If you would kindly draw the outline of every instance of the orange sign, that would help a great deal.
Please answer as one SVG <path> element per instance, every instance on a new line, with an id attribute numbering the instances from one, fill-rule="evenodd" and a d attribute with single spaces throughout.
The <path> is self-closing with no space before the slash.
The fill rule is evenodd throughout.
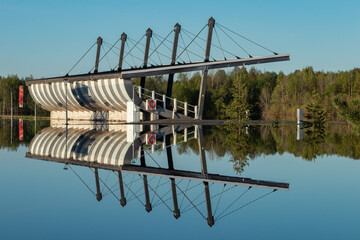
<path id="1" fill-rule="evenodd" d="M 19 86 L 19 107 L 22 108 L 23 106 L 23 86 Z"/>
<path id="2" fill-rule="evenodd" d="M 23 133 L 23 120 L 21 119 L 19 119 L 19 141 L 23 141 L 23 136 L 24 138 Z"/>

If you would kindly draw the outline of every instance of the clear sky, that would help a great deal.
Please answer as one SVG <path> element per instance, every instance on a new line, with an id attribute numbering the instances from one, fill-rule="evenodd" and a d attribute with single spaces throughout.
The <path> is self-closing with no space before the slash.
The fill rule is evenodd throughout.
<path id="1" fill-rule="evenodd" d="M 315 70 L 334 71 L 351 69 L 355 67 L 360 67 L 360 1 L 312 1 L 308 0 L 296 1 L 267 1 L 253 0 L 217 1 L 208 0 L 204 1 L 169 1 L 154 0 L 150 1 L 119 1 L 112 0 L 95 1 L 91 0 L 73 1 L 64 0 L 60 1 L 40 0 L 24 1 L 12 0 L 0 0 L 0 75 L 17 74 L 21 77 L 32 75 L 36 78 L 60 75 L 64 75 L 97 38 L 101 35 L 107 42 L 114 43 L 124 31 L 134 39 L 138 39 L 150 27 L 157 33 L 164 36 L 173 28 L 174 24 L 178 22 L 185 28 L 195 33 L 200 30 L 211 16 L 219 23 L 258 42 L 279 53 L 291 53 L 291 62 L 286 62 L 258 65 L 257 69 L 272 71 L 283 71 L 287 73 L 308 66 L 313 66 Z"/>

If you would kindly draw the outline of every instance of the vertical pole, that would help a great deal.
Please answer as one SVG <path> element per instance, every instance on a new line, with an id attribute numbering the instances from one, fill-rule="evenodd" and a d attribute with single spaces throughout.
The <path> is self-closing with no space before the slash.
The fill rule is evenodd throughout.
<path id="1" fill-rule="evenodd" d="M 177 110 L 177 99 L 173 99 L 173 105 L 174 103 L 173 109 L 173 113 L 172 118 L 175 119 L 175 117 Z"/>
<path id="2" fill-rule="evenodd" d="M 181 28 L 181 26 L 178 22 L 174 27 L 174 38 L 172 54 L 171 61 L 171 65 L 175 65 L 177 50 L 179 35 Z M 170 99 L 172 95 L 172 90 L 173 84 L 174 74 L 169 74 L 168 82 L 167 87 L 166 96 L 168 97 L 166 100 L 166 106 L 169 106 L 170 104 Z"/>
<path id="3" fill-rule="evenodd" d="M 297 124 L 302 124 L 303 122 L 303 110 L 301 109 L 297 109 Z"/>
<path id="4" fill-rule="evenodd" d="M 139 86 L 138 93 L 140 100 L 142 97 L 142 88 L 143 87 Z"/>
<path id="5" fill-rule="evenodd" d="M 184 130 L 184 142 L 187 142 L 188 140 L 188 130 L 186 127 Z"/>
<path id="6" fill-rule="evenodd" d="M 166 107 L 166 95 L 164 94 L 162 98 L 164 99 L 162 99 L 163 101 L 163 108 L 165 111 Z"/>
<path id="7" fill-rule="evenodd" d="M 208 71 L 207 67 L 206 67 L 203 72 L 202 77 L 200 88 L 198 103 L 198 108 L 199 106 L 198 113 L 198 119 L 202 120 L 204 105 L 205 96 L 206 90 L 206 86 Z M 215 19 L 214 19 L 211 17 L 208 21 L 208 33 L 206 46 L 205 55 L 204 61 L 207 62 L 209 61 L 211 45 L 213 29 L 215 24 Z"/>
<path id="8" fill-rule="evenodd" d="M 98 169 L 96 167 L 95 170 L 95 177 L 96 189 L 97 193 L 96 194 L 96 199 L 99 201 L 103 200 L 102 199 L 102 195 L 100 189 L 99 177 L 98 173 Z"/>
<path id="9" fill-rule="evenodd" d="M 145 51 L 144 55 L 143 68 L 145 68 L 147 67 L 149 54 L 150 42 L 152 35 L 152 31 L 149 27 L 146 32 L 146 40 Z M 145 87 L 145 83 L 146 77 L 141 77 L 140 85 L 143 89 Z"/>
<path id="10" fill-rule="evenodd" d="M 36 107 L 36 103 L 33 104 L 35 105 L 34 107 L 35 113 L 34 114 L 34 118 L 35 122 L 34 120 L 35 125 L 35 129 L 34 134 L 36 134 L 37 124 L 37 116 Z"/>
<path id="11" fill-rule="evenodd" d="M 143 68 L 146 68 L 148 63 L 149 52 L 150 46 L 150 42 L 152 35 L 152 31 L 149 27 L 146 32 L 146 40 L 145 51 L 144 55 Z M 147 77 L 143 76 L 140 81 L 140 86 L 142 89 L 142 94 L 144 91 L 146 78 Z M 143 120 L 146 121 L 150 120 L 150 114 L 147 112 L 143 111 Z M 148 129 L 147 127 L 144 129 Z"/>
<path id="12" fill-rule="evenodd" d="M 188 104 L 186 101 L 184 104 L 184 115 L 187 116 L 188 114 Z"/>
<path id="13" fill-rule="evenodd" d="M 127 35 L 124 33 L 122 33 L 121 37 L 121 41 L 120 54 L 119 58 L 118 71 L 120 72 L 122 69 L 123 60 L 124 56 L 125 43 L 127 38 Z"/>
<path id="14" fill-rule="evenodd" d="M 198 127 L 198 134 L 199 138 L 198 139 L 198 143 L 200 154 L 201 165 L 202 173 L 205 179 L 208 178 L 207 166 L 206 159 L 205 151 L 204 147 L 204 143 L 202 127 L 200 124 Z M 208 219 L 207 217 L 207 222 L 210 227 L 214 225 L 214 219 L 212 213 L 211 202 L 209 186 L 208 182 L 203 181 L 204 187 L 204 189 L 206 204 Z"/>
<path id="15" fill-rule="evenodd" d="M 97 73 L 98 71 L 99 62 L 100 56 L 101 47 L 103 39 L 100 37 L 98 37 L 97 40 L 97 49 L 95 62 L 94 73 Z"/>
<path id="16" fill-rule="evenodd" d="M 36 122 L 37 114 L 36 103 L 34 103 L 34 118 Z"/>
<path id="17" fill-rule="evenodd" d="M 13 119 L 13 95 L 11 91 L 11 119 Z"/>
<path id="18" fill-rule="evenodd" d="M 118 171 L 119 184 L 120 194 L 120 203 L 122 207 L 123 205 L 123 208 L 126 204 L 126 200 L 124 192 L 124 188 L 123 183 L 122 175 L 121 171 Z"/>
<path id="19" fill-rule="evenodd" d="M 65 82 L 66 94 L 66 123 L 65 123 L 67 127 L 68 123 L 68 88 L 67 90 L 68 86 L 68 81 L 66 78 Z"/>

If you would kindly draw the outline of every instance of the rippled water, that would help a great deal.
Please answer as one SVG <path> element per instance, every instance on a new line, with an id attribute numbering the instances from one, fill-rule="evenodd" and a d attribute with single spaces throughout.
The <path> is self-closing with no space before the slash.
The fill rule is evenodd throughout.
<path id="1" fill-rule="evenodd" d="M 260 239 L 357 239 L 360 232 L 356 223 L 360 212 L 357 206 L 359 177 L 360 137 L 347 125 L 327 125 L 321 129 L 308 128 L 299 130 L 296 125 L 232 127 L 226 126 L 150 126 L 141 127 L 128 125 L 88 125 L 50 126 L 50 122 L 23 122 L 23 141 L 19 140 L 19 122 L 2 121 L 0 128 L 1 149 L 0 154 L 0 187 L 2 194 L 0 209 L 0 219 L 1 239 L 105 239 L 125 237 L 131 239 L 181 239 L 204 238 L 212 239 L 227 238 Z M 153 145 L 145 143 L 153 140 L 157 141 Z"/>

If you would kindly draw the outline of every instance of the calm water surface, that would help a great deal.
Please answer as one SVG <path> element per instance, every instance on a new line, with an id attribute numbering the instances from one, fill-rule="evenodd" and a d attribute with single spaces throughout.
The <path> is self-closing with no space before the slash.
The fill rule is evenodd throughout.
<path id="1" fill-rule="evenodd" d="M 226 238 L 261 239 L 359 239 L 358 217 L 360 213 L 358 205 L 360 181 L 359 177 L 360 137 L 346 125 L 329 125 L 322 129 L 303 129 L 301 135 L 296 125 L 276 126 L 253 126 L 245 128 L 218 126 L 161 126 L 153 131 L 153 138 L 145 128 L 139 135 L 129 134 L 137 130 L 135 126 L 77 125 L 50 127 L 48 122 L 24 122 L 23 141 L 19 140 L 19 122 L 2 121 L 0 125 L 0 188 L 2 193 L 0 203 L 0 239 L 183 239 L 202 238 L 213 239 Z M 153 145 L 145 143 L 153 140 L 157 141 Z"/>

